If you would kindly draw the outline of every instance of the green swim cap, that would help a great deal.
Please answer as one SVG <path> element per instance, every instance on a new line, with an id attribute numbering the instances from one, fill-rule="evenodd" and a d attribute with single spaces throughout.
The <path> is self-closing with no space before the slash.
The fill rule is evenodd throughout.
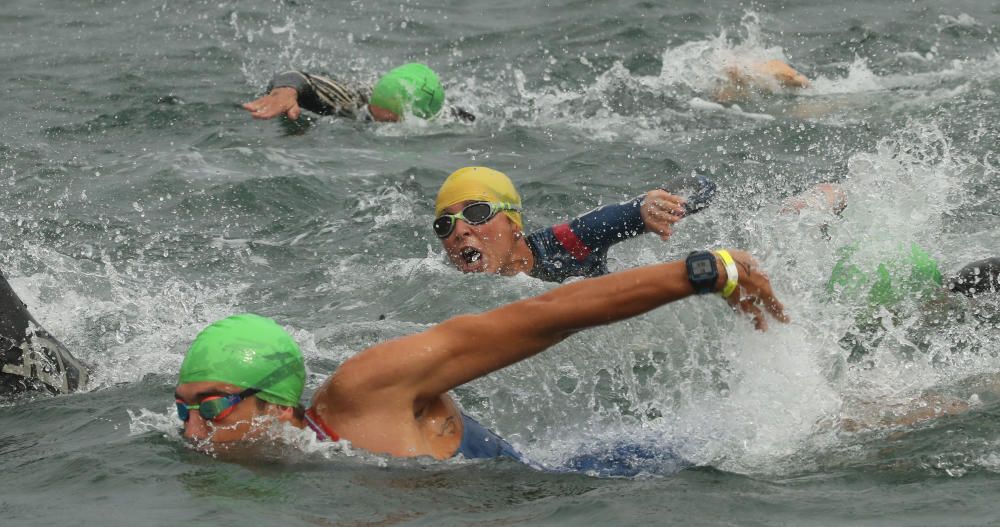
<path id="1" fill-rule="evenodd" d="M 846 296 L 858 298 L 866 294 L 870 305 L 892 306 L 908 295 L 925 295 L 941 288 L 944 283 L 936 262 L 930 255 L 915 243 L 911 243 L 909 248 L 901 247 L 898 255 L 890 260 L 879 263 L 876 269 L 870 273 L 863 270 L 851 261 L 852 256 L 858 249 L 857 245 L 846 247 L 840 250 L 840 258 L 833 270 L 827 288 L 828 293 L 840 292 Z"/>
<path id="2" fill-rule="evenodd" d="M 418 63 L 411 63 L 396 68 L 384 75 L 374 87 L 369 104 L 391 111 L 402 119 L 407 109 L 415 116 L 425 119 L 431 119 L 439 113 L 444 104 L 445 94 L 438 77 L 428 66 Z"/>
<path id="3" fill-rule="evenodd" d="M 300 349 L 288 333 L 271 319 L 252 314 L 245 314 L 228 317 L 213 323 L 200 332 L 190 346 L 181 367 L 178 384 L 207 381 L 230 383 L 239 387 L 259 389 L 258 398 L 275 404 L 294 407 L 299 405 L 305 379 L 304 361 Z"/>

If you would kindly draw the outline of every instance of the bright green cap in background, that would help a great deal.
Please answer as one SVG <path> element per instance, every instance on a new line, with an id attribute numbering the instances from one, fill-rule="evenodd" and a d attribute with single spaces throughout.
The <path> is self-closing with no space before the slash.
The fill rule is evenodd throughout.
<path id="1" fill-rule="evenodd" d="M 431 119 L 439 113 L 444 104 L 445 94 L 438 77 L 428 66 L 418 63 L 410 63 L 396 68 L 385 74 L 374 87 L 370 101 L 372 105 L 391 111 L 402 119 L 407 110 L 415 116 L 425 119 Z"/>
<path id="2" fill-rule="evenodd" d="M 940 289 L 944 283 L 936 262 L 930 255 L 915 243 L 911 243 L 908 247 L 902 244 L 891 258 L 878 264 L 874 271 L 866 272 L 852 261 L 858 249 L 857 244 L 843 248 L 839 251 L 841 257 L 834 267 L 827 285 L 828 292 L 832 293 L 837 292 L 848 297 L 858 298 L 866 295 L 870 305 L 892 306 L 908 296 L 922 297 Z"/>
<path id="3" fill-rule="evenodd" d="M 265 401 L 280 405 L 294 407 L 299 405 L 305 382 L 305 370 L 303 357 L 298 346 L 287 332 L 271 319 L 252 314 L 243 314 L 229 317 L 213 323 L 200 332 L 191 345 L 181 366 L 178 384 L 207 381 L 222 382 L 245 388 L 255 388 L 261 390 L 256 396 Z"/>

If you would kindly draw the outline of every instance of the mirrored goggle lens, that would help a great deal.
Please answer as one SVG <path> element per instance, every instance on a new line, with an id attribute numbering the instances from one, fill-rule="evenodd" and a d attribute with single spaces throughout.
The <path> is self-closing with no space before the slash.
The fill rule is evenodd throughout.
<path id="1" fill-rule="evenodd" d="M 231 412 L 236 404 L 240 401 L 240 396 L 230 396 L 226 397 L 209 397 L 204 399 L 200 404 L 199 412 L 204 419 L 213 420 L 223 418 Z"/>
<path id="2" fill-rule="evenodd" d="M 177 412 L 179 419 L 186 422 L 190 417 L 190 410 L 198 410 L 202 418 L 208 420 L 222 419 L 234 410 L 234 406 L 242 399 L 236 395 L 225 397 L 220 396 L 206 397 L 200 404 L 192 405 L 187 405 L 181 401 L 176 401 Z"/>
<path id="3" fill-rule="evenodd" d="M 176 406 L 177 412 L 179 419 L 186 422 L 190 417 L 189 407 L 180 400 L 176 401 Z M 195 407 L 198 405 L 192 405 Z"/>
<path id="4" fill-rule="evenodd" d="M 458 215 L 444 215 L 439 217 L 434 221 L 433 226 L 436 235 L 441 238 L 447 238 L 451 233 L 454 228 L 458 216 L 471 225 L 477 225 L 485 223 L 491 219 L 495 214 L 493 207 L 488 203 L 483 202 L 471 204 L 465 207 Z"/>
<path id="5" fill-rule="evenodd" d="M 436 235 L 441 238 L 447 238 L 452 232 L 454 225 L 454 218 L 450 216 L 442 216 L 433 221 L 433 228 Z"/>
<path id="6" fill-rule="evenodd" d="M 491 204 L 485 203 L 475 203 L 469 205 L 462 210 L 462 216 L 469 224 L 478 225 L 486 222 L 493 216 Z"/>

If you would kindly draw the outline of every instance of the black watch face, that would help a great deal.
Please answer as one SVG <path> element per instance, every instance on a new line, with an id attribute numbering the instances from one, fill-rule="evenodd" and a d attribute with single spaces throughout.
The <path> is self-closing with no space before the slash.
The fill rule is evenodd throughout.
<path id="1" fill-rule="evenodd" d="M 699 259 L 691 262 L 691 270 L 693 275 L 700 276 L 707 275 L 711 274 L 712 270 L 711 261 L 707 259 Z"/>

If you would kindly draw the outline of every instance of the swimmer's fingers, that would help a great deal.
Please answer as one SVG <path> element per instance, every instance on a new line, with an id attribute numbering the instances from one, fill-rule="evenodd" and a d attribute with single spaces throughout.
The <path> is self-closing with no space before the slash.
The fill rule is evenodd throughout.
<path id="1" fill-rule="evenodd" d="M 640 209 L 640 214 L 644 222 L 647 231 L 657 233 L 666 241 L 672 233 L 672 225 L 684 217 L 684 199 L 662 190 L 655 190 L 647 193 Z"/>
<path id="2" fill-rule="evenodd" d="M 727 298 L 727 302 L 736 309 L 753 316 L 755 325 L 758 329 L 763 331 L 767 329 L 767 323 L 761 307 L 778 321 L 785 323 L 789 322 L 789 317 L 785 314 L 783 304 L 776 298 L 767 275 L 762 271 L 754 258 L 744 251 L 730 250 L 739 274 L 737 290 Z"/>
<path id="3" fill-rule="evenodd" d="M 767 331 L 768 325 L 763 313 L 759 307 L 755 304 L 755 300 L 749 297 L 739 301 L 741 311 L 751 316 L 753 320 L 754 326 L 758 331 Z"/>
<path id="4" fill-rule="evenodd" d="M 678 220 L 684 215 L 684 205 L 686 200 L 663 189 L 656 189 L 647 192 L 644 203 L 653 206 L 662 211 L 667 212 L 677 217 Z"/>
<path id="5" fill-rule="evenodd" d="M 661 239 L 665 241 L 669 239 L 672 234 L 672 229 L 671 222 L 667 221 L 660 215 L 651 213 L 648 217 L 644 216 L 645 231 L 659 235 Z"/>
<path id="6" fill-rule="evenodd" d="M 734 310 L 750 315 L 753 320 L 755 328 L 760 331 L 767 331 L 769 326 L 765 314 L 765 310 L 778 321 L 787 323 L 789 319 L 784 313 L 783 309 L 783 305 L 772 296 L 768 297 L 764 295 L 760 297 L 754 295 L 746 294 L 742 290 L 730 296 L 727 300 Z M 762 311 L 761 304 L 764 308 Z"/>
<path id="7" fill-rule="evenodd" d="M 758 297 L 758 301 L 773 318 L 783 323 L 787 323 L 791 320 L 784 311 L 784 305 L 776 298 L 768 285 L 767 291 Z"/>
<path id="8" fill-rule="evenodd" d="M 256 119 L 270 119 L 285 114 L 292 119 L 297 119 L 301 112 L 297 102 L 297 92 L 292 88 L 277 88 L 270 93 L 262 97 L 248 103 L 243 104 L 242 107 L 251 113 L 252 117 Z"/>

